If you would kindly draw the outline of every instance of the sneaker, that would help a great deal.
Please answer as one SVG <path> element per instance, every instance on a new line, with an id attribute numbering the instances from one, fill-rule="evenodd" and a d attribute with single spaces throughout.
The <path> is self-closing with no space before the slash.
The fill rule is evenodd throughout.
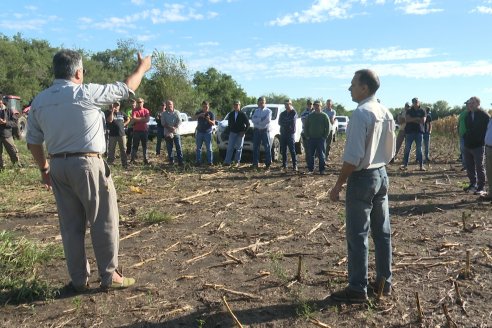
<path id="1" fill-rule="evenodd" d="M 399 169 L 402 171 L 407 171 L 407 169 L 408 169 L 406 165 L 401 165 Z"/>
<path id="2" fill-rule="evenodd" d="M 253 164 L 249 167 L 253 169 L 258 169 L 258 165 L 257 164 Z"/>
<path id="3" fill-rule="evenodd" d="M 480 195 L 485 194 L 485 192 L 483 188 L 478 188 L 472 193 L 475 195 L 477 195 L 482 196 Z"/>
<path id="4" fill-rule="evenodd" d="M 325 175 L 325 170 L 323 170 L 318 173 L 321 175 Z"/>
<path id="5" fill-rule="evenodd" d="M 270 165 L 266 165 L 265 167 L 265 171 L 268 171 L 266 172 L 270 171 Z"/>
<path id="6" fill-rule="evenodd" d="M 422 166 L 420 166 L 418 170 L 419 171 L 426 171 L 426 168 Z"/>
<path id="7" fill-rule="evenodd" d="M 298 170 L 298 166 L 297 165 L 293 167 L 293 171 L 297 172 Z"/>
<path id="8" fill-rule="evenodd" d="M 478 190 L 477 189 L 474 185 L 470 185 L 462 190 L 466 191 L 464 192 L 470 193 L 474 193 Z"/>
<path id="9" fill-rule="evenodd" d="M 330 295 L 330 298 L 334 301 L 344 303 L 363 303 L 367 302 L 368 298 L 367 299 L 367 294 L 363 292 L 359 292 L 352 290 L 348 287 L 345 288 L 345 289 L 335 292 Z"/>
<path id="10" fill-rule="evenodd" d="M 308 175 L 312 175 L 314 172 L 315 171 L 309 170 L 305 173 Z"/>
<path id="11" fill-rule="evenodd" d="M 223 166 L 228 167 L 232 165 L 229 163 L 225 163 L 224 161 Z"/>

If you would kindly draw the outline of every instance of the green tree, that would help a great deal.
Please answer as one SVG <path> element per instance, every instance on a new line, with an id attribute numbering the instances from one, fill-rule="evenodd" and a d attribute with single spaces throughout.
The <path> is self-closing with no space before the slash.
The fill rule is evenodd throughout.
<path id="1" fill-rule="evenodd" d="M 244 91 L 230 75 L 220 73 L 216 68 L 210 68 L 205 72 L 197 72 L 195 73 L 192 81 L 195 89 L 199 95 L 204 95 L 206 99 L 210 102 L 211 108 L 219 117 L 223 117 L 232 109 L 234 100 L 239 99 L 244 105 L 250 100 Z"/>

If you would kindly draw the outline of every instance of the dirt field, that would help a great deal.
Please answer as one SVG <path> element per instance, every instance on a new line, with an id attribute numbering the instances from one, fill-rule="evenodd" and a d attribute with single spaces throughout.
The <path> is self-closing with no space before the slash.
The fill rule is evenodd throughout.
<path id="1" fill-rule="evenodd" d="M 212 167 L 179 169 L 158 164 L 159 159 L 151 157 L 152 167 L 133 167 L 128 173 L 115 168 L 113 174 L 117 187 L 121 217 L 120 261 L 124 274 L 137 278 L 136 288 L 106 293 L 98 290 L 97 271 L 92 274 L 90 293 L 76 295 L 63 290 L 58 298 L 29 304 L 9 304 L 0 306 L 0 327 L 234 327 L 235 323 L 225 306 L 223 296 L 243 327 L 445 327 L 453 322 L 459 327 L 492 327 L 492 204 L 477 201 L 477 196 L 463 192 L 467 179 L 459 164 L 455 142 L 434 136 L 432 153 L 434 161 L 425 172 L 414 171 L 417 165 L 410 165 L 407 172 L 398 171 L 399 163 L 388 167 L 391 182 L 390 201 L 394 254 L 394 288 L 392 296 L 378 300 L 373 297 L 368 305 L 336 305 L 325 299 L 330 293 L 347 285 L 344 201 L 333 203 L 328 200 L 328 194 L 337 177 L 343 145 L 340 141 L 335 144 L 326 175 L 305 175 L 305 164 L 302 159 L 299 173 L 282 173 L 276 165 L 271 172 L 253 171 L 248 167 L 234 168 Z M 25 185 L 19 197 L 18 211 L 1 214 L 0 227 L 42 242 L 60 241 L 54 198 L 37 186 Z M 42 276 L 53 285 L 61 288 L 69 281 L 64 260 L 43 267 Z M 151 225 L 144 223 L 143 219 L 157 213 L 168 215 L 169 221 Z M 374 272 L 373 248 L 371 243 L 370 262 L 370 278 Z M 420 300 L 423 323 L 419 323 L 416 292 Z M 96 268 L 90 242 L 87 237 L 91 266 Z M 44 206 L 36 206 L 38 198 L 44 199 Z M 454 285 L 456 281 L 461 297 L 460 303 Z M 466 271 L 467 251 L 471 270 Z"/>

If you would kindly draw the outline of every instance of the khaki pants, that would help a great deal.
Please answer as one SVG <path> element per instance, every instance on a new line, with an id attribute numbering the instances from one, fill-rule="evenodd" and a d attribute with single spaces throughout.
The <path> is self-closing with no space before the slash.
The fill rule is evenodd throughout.
<path id="1" fill-rule="evenodd" d="M 86 284 L 90 271 L 85 249 L 85 239 L 86 227 L 89 226 L 93 248 L 97 264 L 102 286 L 111 285 L 113 272 L 118 266 L 119 232 L 119 216 L 115 188 L 107 165 L 101 158 L 80 156 L 79 157 L 53 158 L 50 162 L 50 176 L 58 210 L 61 235 L 69 274 L 74 286 L 82 286 Z"/>
<path id="2" fill-rule="evenodd" d="M 3 138 L 0 137 L 0 168 L 4 168 L 3 155 L 3 148 L 5 147 L 6 150 L 13 164 L 14 164 L 19 161 L 18 155 L 18 151 L 15 145 L 13 137 Z"/>
<path id="3" fill-rule="evenodd" d="M 115 158 L 116 145 L 118 145 L 120 153 L 120 157 L 122 165 L 122 166 L 126 167 L 127 165 L 126 141 L 126 140 L 126 136 L 109 136 L 108 151 L 108 163 L 113 165 Z"/>

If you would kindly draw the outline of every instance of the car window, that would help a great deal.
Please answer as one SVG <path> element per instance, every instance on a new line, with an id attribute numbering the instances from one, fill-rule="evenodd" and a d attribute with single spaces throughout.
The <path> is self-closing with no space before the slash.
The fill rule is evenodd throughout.
<path id="1" fill-rule="evenodd" d="M 337 117 L 337 120 L 340 122 L 346 122 L 346 118 L 344 117 Z"/>
<path id="2" fill-rule="evenodd" d="M 240 110 L 245 113 L 250 120 L 252 116 L 257 107 L 244 107 Z M 272 120 L 274 120 L 277 118 L 278 112 L 279 111 L 278 107 L 272 107 L 268 106 L 268 107 L 272 112 Z"/>

